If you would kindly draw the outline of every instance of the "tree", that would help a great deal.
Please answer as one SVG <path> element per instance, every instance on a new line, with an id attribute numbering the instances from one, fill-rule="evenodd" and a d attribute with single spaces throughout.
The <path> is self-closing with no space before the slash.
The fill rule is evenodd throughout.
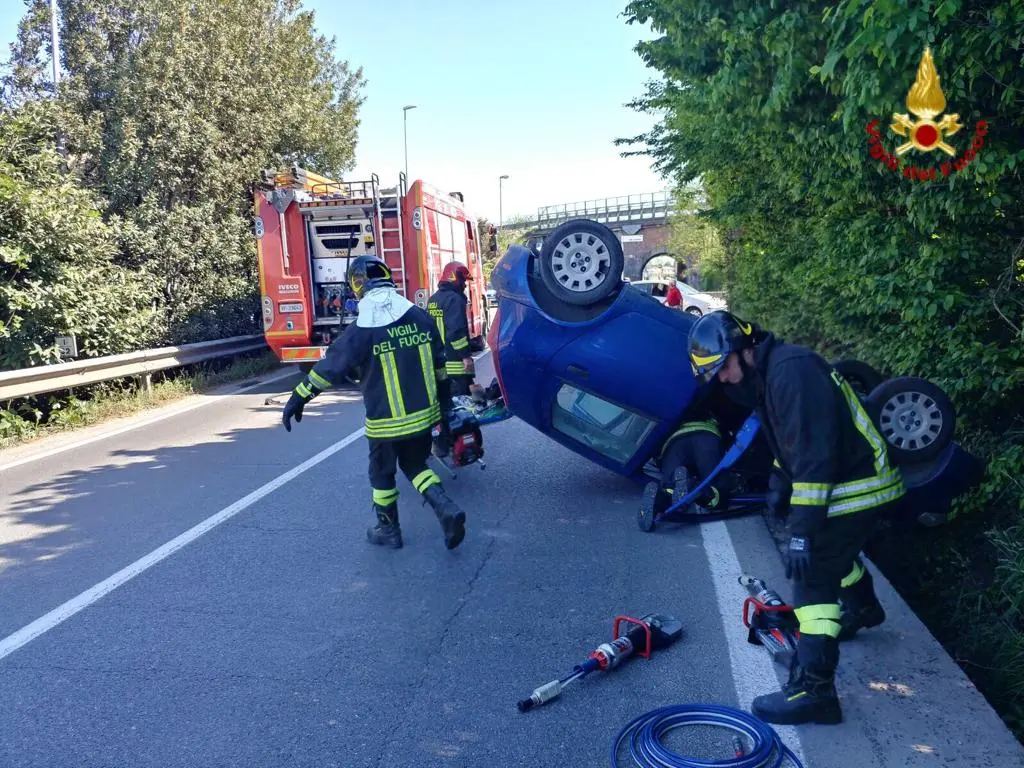
<path id="1" fill-rule="evenodd" d="M 65 73 L 57 101 L 70 168 L 107 201 L 104 214 L 119 234 L 115 263 L 144 275 L 151 285 L 150 295 L 160 310 L 165 339 L 181 341 L 255 330 L 257 281 L 251 225 L 251 186 L 263 168 L 298 163 L 329 175 L 339 175 L 353 164 L 363 74 L 334 59 L 334 44 L 315 31 L 313 12 L 301 11 L 298 0 L 61 0 L 60 5 L 62 54 Z M 46 92 L 40 60 L 48 38 L 44 0 L 29 0 L 5 89 L 11 102 L 26 101 Z"/>
<path id="2" fill-rule="evenodd" d="M 53 141 L 57 126 L 52 103 L 34 102 L 17 109 L 0 110 L 0 347 L 0 370 L 59 361 L 55 346 L 55 335 L 75 334 L 82 356 L 143 349 L 154 337 L 145 283 L 135 273 L 115 267 L 116 234 L 100 217 L 102 202 L 67 176 Z"/>

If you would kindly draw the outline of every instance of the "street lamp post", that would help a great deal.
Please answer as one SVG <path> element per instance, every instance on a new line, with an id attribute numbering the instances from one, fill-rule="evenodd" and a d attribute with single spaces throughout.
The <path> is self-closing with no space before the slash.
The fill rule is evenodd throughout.
<path id="1" fill-rule="evenodd" d="M 506 174 L 499 177 L 499 228 L 501 228 L 503 224 L 502 196 L 502 184 L 503 180 L 508 179 L 509 175 Z"/>
<path id="2" fill-rule="evenodd" d="M 407 115 L 409 110 L 416 108 L 416 105 L 407 105 L 403 107 L 403 130 L 404 136 L 405 158 L 405 172 L 407 183 L 408 181 L 408 155 L 407 132 Z"/>

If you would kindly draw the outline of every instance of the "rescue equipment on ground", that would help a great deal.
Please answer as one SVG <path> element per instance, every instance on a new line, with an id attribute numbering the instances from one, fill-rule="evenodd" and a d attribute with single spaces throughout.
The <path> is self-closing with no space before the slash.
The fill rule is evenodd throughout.
<path id="1" fill-rule="evenodd" d="M 496 380 L 486 389 L 477 386 L 471 396 L 457 396 L 452 398 L 453 406 L 447 416 L 452 445 L 447 456 L 438 458 L 448 470 L 452 480 L 457 477 L 455 470 L 477 462 L 482 470 L 486 468 L 481 427 L 511 418 L 512 414 L 506 407 Z M 436 439 L 440 434 L 440 426 L 434 426 L 432 435 Z"/>
<path id="2" fill-rule="evenodd" d="M 781 768 L 787 764 L 803 768 L 803 764 L 772 727 L 759 718 L 747 712 L 725 706 L 701 704 L 682 704 L 658 708 L 635 718 L 620 731 L 611 748 L 611 767 L 616 768 L 627 763 L 620 763 L 618 756 L 624 744 L 628 742 L 629 764 L 641 768 L 755 768 Z M 661 741 L 669 732 L 687 726 L 700 726 L 704 731 L 709 725 L 731 730 L 734 734 L 731 742 L 734 758 L 711 760 L 688 757 L 667 748 Z"/>
<path id="3" fill-rule="evenodd" d="M 638 653 L 641 657 L 649 659 L 653 651 L 668 647 L 681 637 L 683 630 L 681 622 L 669 616 L 660 614 L 650 614 L 640 619 L 620 615 L 615 618 L 613 626 L 613 640 L 597 647 L 583 663 L 575 666 L 572 673 L 563 678 L 554 680 L 537 688 L 528 698 L 518 702 L 517 707 L 521 713 L 542 705 L 558 697 L 564 688 L 574 681 L 585 677 L 595 670 L 606 671 L 615 667 L 634 653 Z M 620 636 L 619 630 L 624 623 L 631 624 L 630 629 Z"/>
<path id="4" fill-rule="evenodd" d="M 764 646 L 772 660 L 788 668 L 796 653 L 796 643 L 799 636 L 799 622 L 792 606 L 785 603 L 777 592 L 768 588 L 763 580 L 743 574 L 738 579 L 739 583 L 747 588 L 752 594 L 743 602 L 743 623 L 748 629 L 748 643 Z"/>

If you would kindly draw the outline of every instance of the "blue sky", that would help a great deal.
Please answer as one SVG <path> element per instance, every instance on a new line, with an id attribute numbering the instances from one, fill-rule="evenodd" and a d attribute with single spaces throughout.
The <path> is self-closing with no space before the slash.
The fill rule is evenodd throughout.
<path id="1" fill-rule="evenodd" d="M 395 181 L 403 165 L 403 105 L 418 105 L 408 113 L 409 174 L 449 191 L 461 190 L 471 211 L 497 221 L 499 175 L 510 175 L 503 183 L 504 216 L 535 213 L 537 206 L 662 190 L 666 183 L 651 170 L 648 158 L 621 158 L 612 140 L 646 131 L 653 120 L 624 106 L 644 91 L 644 83 L 654 75 L 631 49 L 638 40 L 653 36 L 647 28 L 627 24 L 621 14 L 628 0 L 409 0 L 358 2 L 305 0 L 304 6 L 316 10 L 318 29 L 336 39 L 338 56 L 363 69 L 367 82 L 353 180 L 377 172 L 384 184 Z M 20 0 L 0 0 L 0 51 L 5 59 L 24 6 Z"/>

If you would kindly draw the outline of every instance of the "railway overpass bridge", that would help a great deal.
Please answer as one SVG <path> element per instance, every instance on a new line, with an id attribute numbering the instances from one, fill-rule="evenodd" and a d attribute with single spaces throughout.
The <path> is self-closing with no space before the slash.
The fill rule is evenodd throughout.
<path id="1" fill-rule="evenodd" d="M 632 280 L 641 279 L 644 268 L 651 259 L 661 255 L 668 255 L 669 217 L 674 210 L 675 201 L 669 192 L 654 192 L 539 207 L 535 218 L 504 225 L 503 229 L 528 229 L 528 245 L 539 251 L 545 237 L 560 225 L 572 219 L 587 218 L 604 224 L 617 234 L 621 242 L 625 258 L 624 276 Z"/>

